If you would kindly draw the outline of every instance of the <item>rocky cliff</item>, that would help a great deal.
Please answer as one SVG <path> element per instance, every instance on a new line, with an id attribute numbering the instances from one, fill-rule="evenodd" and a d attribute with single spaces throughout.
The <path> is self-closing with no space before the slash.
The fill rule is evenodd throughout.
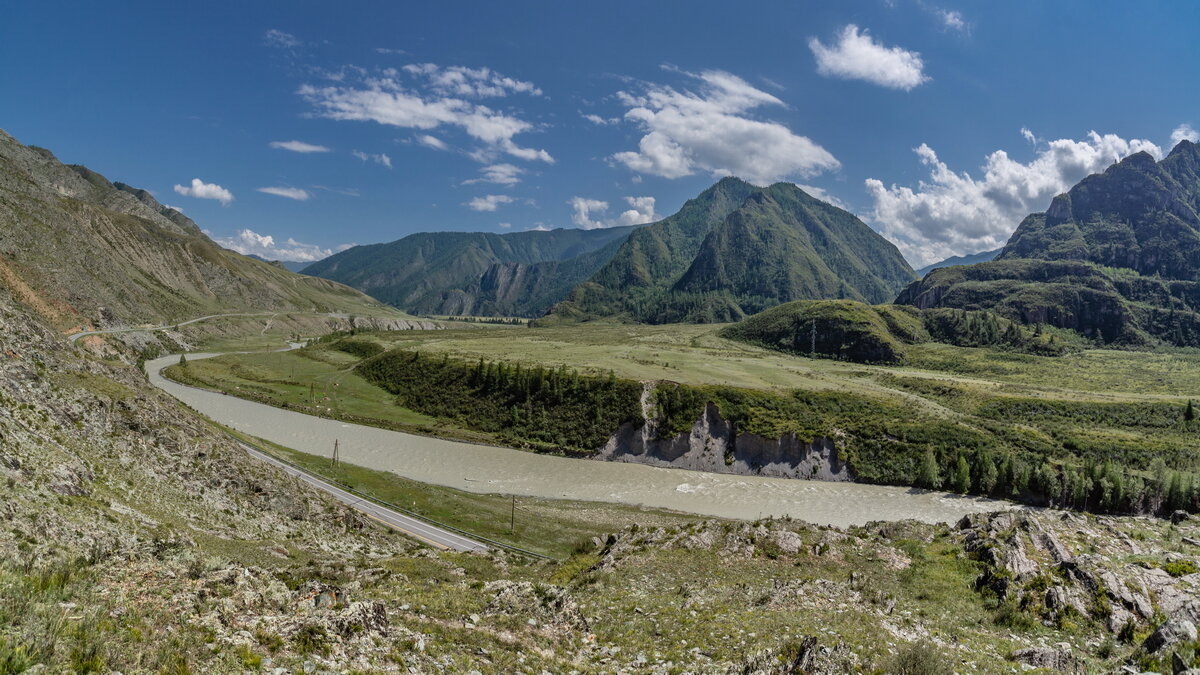
<path id="1" fill-rule="evenodd" d="M 702 415 L 688 433 L 659 438 L 656 423 L 652 420 L 640 425 L 624 424 L 597 454 L 597 459 L 638 463 L 717 473 L 835 481 L 851 481 L 853 477 L 848 466 L 840 457 L 832 439 L 822 437 L 807 441 L 799 439 L 792 433 L 777 439 L 766 438 L 755 434 L 738 432 L 735 425 L 723 419 L 717 407 L 708 402 Z"/>

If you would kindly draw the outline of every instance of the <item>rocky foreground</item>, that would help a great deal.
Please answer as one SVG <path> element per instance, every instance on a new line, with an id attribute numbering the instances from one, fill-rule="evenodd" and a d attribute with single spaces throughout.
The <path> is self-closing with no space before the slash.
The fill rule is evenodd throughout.
<path id="1" fill-rule="evenodd" d="M 1006 672 L 1033 669 L 1067 672 L 1169 672 L 1189 668 L 1196 656 L 1200 601 L 1200 525 L 1182 515 L 1177 521 L 1033 511 L 974 516 L 952 526 L 885 522 L 841 531 L 789 521 L 710 522 L 674 527 L 633 527 L 582 545 L 563 563 L 534 563 L 504 554 L 472 555 L 433 551 L 381 528 L 250 458 L 211 426 L 148 386 L 128 355 L 74 348 L 0 294 L 0 672 L 226 673 L 245 672 L 715 673 Z"/>

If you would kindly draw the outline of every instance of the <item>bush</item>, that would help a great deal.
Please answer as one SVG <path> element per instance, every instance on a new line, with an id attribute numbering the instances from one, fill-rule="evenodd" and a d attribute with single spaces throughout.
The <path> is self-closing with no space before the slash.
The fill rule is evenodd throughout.
<path id="1" fill-rule="evenodd" d="M 900 650 L 889 662 L 886 672 L 896 675 L 950 675 L 954 670 L 949 663 L 947 657 L 930 642 L 923 641 L 909 644 Z"/>

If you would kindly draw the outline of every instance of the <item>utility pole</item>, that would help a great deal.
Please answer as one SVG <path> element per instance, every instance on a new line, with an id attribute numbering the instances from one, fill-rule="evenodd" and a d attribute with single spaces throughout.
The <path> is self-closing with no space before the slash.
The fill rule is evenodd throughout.
<path id="1" fill-rule="evenodd" d="M 512 497 L 512 507 L 510 521 L 510 535 L 515 533 L 515 494 Z"/>
<path id="2" fill-rule="evenodd" d="M 332 457 L 332 465 L 336 467 L 339 463 L 339 442 L 336 438 L 335 440 Z"/>

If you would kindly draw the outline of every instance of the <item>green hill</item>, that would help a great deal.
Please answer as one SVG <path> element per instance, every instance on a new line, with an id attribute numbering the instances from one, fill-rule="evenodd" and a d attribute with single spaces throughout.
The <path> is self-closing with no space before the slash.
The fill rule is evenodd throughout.
<path id="1" fill-rule="evenodd" d="M 913 279 L 913 272 L 894 246 L 851 214 L 812 197 L 788 182 L 760 189 L 735 178 L 726 178 L 683 206 L 679 213 L 634 233 L 601 270 L 552 310 L 550 319 L 583 319 L 615 317 L 649 323 L 730 321 L 780 303 L 798 299 L 839 298 L 884 302 Z"/>
<path id="2" fill-rule="evenodd" d="M 778 305 L 722 330 L 720 336 L 801 355 L 812 355 L 858 362 L 891 364 L 904 361 L 904 344 L 929 341 L 930 337 L 924 326 L 920 312 L 914 308 L 888 305 L 873 306 L 850 300 L 813 301 L 803 300 Z"/>
<path id="3" fill-rule="evenodd" d="M 21 301 L 62 330 L 84 324 L 108 325 L 169 322 L 209 314 L 252 310 L 267 311 L 338 312 L 359 316 L 404 317 L 353 289 L 332 281 L 293 274 L 283 268 L 226 250 L 209 239 L 187 216 L 156 201 L 147 191 L 112 182 L 86 167 L 64 165 L 48 150 L 24 145 L 0 130 L 0 284 L 8 286 Z"/>
<path id="4" fill-rule="evenodd" d="M 935 270 L 906 289 L 896 301 L 922 308 L 992 309 L 1009 318 L 1026 323 L 1042 323 L 1075 331 L 1100 343 L 1139 347 L 1155 345 L 1200 346 L 1200 177 L 1200 146 L 1183 140 L 1163 161 L 1156 162 L 1147 153 L 1138 153 L 1085 180 L 1054 200 L 1048 212 L 1028 215 L 994 262 Z"/>
<path id="5" fill-rule="evenodd" d="M 386 244 L 357 246 L 308 266 L 303 273 L 343 282 L 393 306 L 417 313 L 441 315 L 540 315 L 574 286 L 600 268 L 635 227 L 620 227 L 594 230 L 564 229 L 503 234 L 448 232 L 417 233 Z"/>

